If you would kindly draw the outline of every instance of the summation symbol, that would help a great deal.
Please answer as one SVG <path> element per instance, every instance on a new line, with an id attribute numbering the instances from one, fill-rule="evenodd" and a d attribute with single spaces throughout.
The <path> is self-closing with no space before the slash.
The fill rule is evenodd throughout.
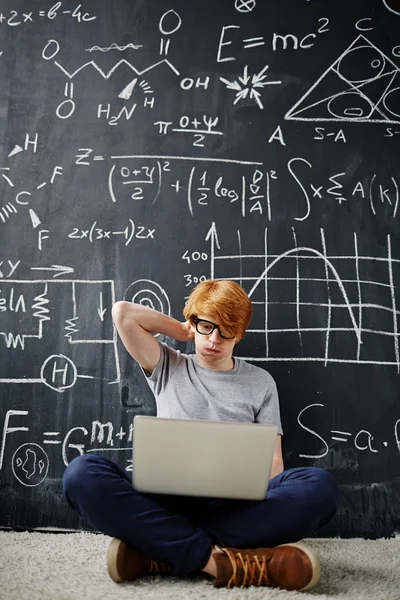
<path id="1" fill-rule="evenodd" d="M 288 112 L 285 116 L 286 120 L 388 123 L 400 124 L 400 68 L 378 48 L 361 34 L 322 75 L 314 84 Z"/>

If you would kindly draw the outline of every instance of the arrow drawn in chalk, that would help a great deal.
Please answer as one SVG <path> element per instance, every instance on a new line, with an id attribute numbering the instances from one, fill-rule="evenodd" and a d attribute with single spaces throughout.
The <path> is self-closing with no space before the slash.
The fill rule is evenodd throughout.
<path id="1" fill-rule="evenodd" d="M 108 308 L 103 308 L 103 294 L 104 293 L 100 292 L 100 305 L 97 311 L 102 322 L 103 320 L 104 322 L 104 315 L 107 309 Z"/>
<path id="2" fill-rule="evenodd" d="M 31 270 L 55 271 L 58 272 L 52 277 L 56 278 L 62 275 L 70 274 L 74 272 L 74 269 L 69 267 L 57 265 L 53 265 L 50 267 L 31 267 Z"/>

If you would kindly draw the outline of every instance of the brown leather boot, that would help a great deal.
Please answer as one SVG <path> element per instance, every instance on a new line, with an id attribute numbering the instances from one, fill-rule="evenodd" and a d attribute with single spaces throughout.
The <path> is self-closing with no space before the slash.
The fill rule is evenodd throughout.
<path id="1" fill-rule="evenodd" d="M 217 569 L 217 575 L 213 587 L 228 587 L 271 586 L 289 590 L 305 591 L 311 589 L 320 579 L 320 565 L 318 557 L 312 549 L 302 544 L 292 543 L 270 548 L 247 549 L 243 550 L 234 548 L 216 548 L 221 552 L 214 552 L 213 556 Z"/>
<path id="2" fill-rule="evenodd" d="M 149 575 L 168 574 L 171 572 L 171 567 L 166 563 L 152 560 L 139 550 L 116 538 L 111 541 L 108 549 L 107 562 L 108 573 L 112 580 L 118 583 L 129 581 L 134 581 L 135 579 Z"/>

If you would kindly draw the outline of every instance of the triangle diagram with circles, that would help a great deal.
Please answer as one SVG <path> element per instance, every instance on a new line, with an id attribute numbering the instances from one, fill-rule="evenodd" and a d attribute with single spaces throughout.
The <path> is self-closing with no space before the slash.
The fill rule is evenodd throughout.
<path id="1" fill-rule="evenodd" d="M 400 124 L 400 68 L 364 36 L 360 35 L 322 75 L 314 84 L 285 115 L 285 120 L 355 122 L 384 123 Z"/>

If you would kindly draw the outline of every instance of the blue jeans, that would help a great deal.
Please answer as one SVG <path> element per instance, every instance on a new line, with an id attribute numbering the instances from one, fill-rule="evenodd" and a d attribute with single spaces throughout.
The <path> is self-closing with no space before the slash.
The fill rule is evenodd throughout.
<path id="1" fill-rule="evenodd" d="M 207 563 L 213 545 L 218 544 L 228 547 L 245 548 L 268 547 L 295 541 L 311 536 L 332 518 L 338 506 L 338 487 L 334 479 L 327 471 L 314 467 L 289 469 L 283 472 L 270 481 L 267 498 L 261 501 L 215 499 L 194 497 L 140 493 L 133 488 L 130 475 L 124 471 L 116 464 L 104 457 L 86 453 L 70 462 L 63 477 L 63 491 L 68 504 L 96 529 L 109 536 L 121 539 L 136 547 L 154 560 L 169 562 L 173 575 L 186 575 L 200 571 Z"/>

